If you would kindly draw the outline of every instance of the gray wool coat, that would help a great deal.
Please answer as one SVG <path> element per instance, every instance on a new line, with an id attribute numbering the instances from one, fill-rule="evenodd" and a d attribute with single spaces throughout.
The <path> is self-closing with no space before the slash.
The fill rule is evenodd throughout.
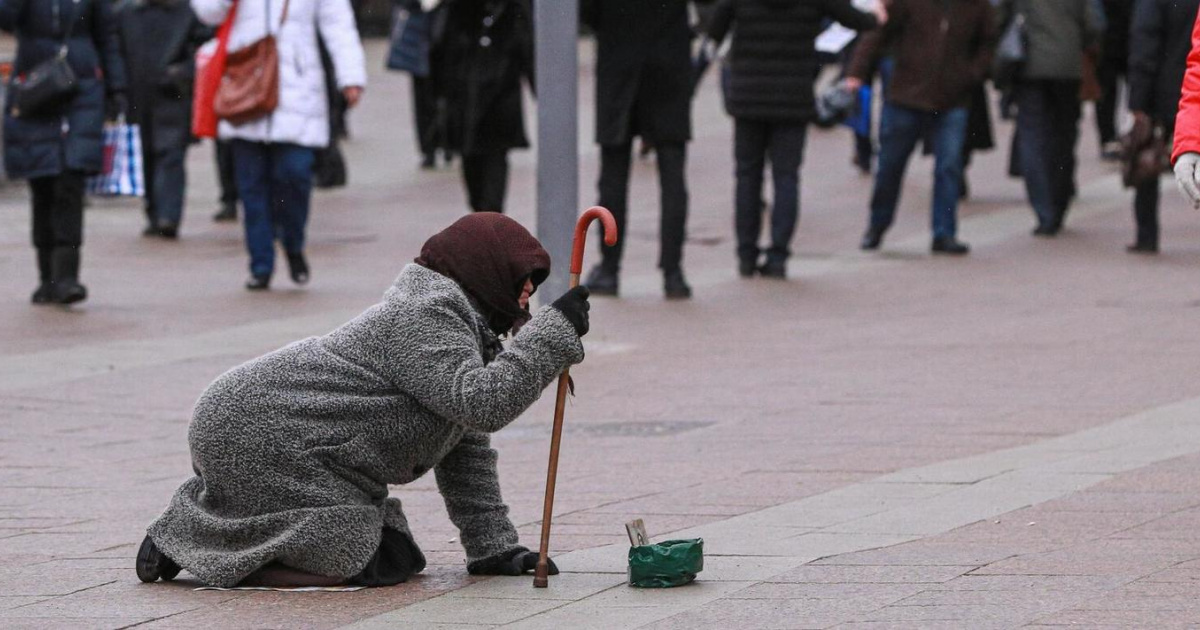
<path id="1" fill-rule="evenodd" d="M 504 349 L 457 282 L 412 263 L 405 268 L 379 304 L 327 335 L 302 340 L 230 370 L 211 384 L 196 404 L 188 437 L 196 476 L 185 482 L 147 532 L 162 552 L 208 585 L 230 587 L 272 560 L 319 575 L 350 577 L 361 571 L 376 551 L 385 525 L 411 535 L 399 499 L 388 496 L 388 484 L 406 484 L 432 470 L 470 562 L 512 549 L 519 540 L 501 496 L 494 451 L 488 436 L 518 418 L 566 366 L 582 361 L 584 349 L 572 325 L 557 309 L 541 308 Z"/>

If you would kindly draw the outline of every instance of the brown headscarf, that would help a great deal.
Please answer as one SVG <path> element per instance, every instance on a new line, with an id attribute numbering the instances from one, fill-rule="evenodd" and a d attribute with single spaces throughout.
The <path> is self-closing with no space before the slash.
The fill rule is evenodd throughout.
<path id="1" fill-rule="evenodd" d="M 463 217 L 441 232 L 428 239 L 415 263 L 437 272 L 453 280 L 480 305 L 491 329 L 499 336 L 519 327 L 532 317 L 528 310 L 520 306 L 519 299 L 526 279 L 532 280 L 535 289 L 550 275 L 551 259 L 538 240 L 516 221 L 502 214 L 483 212 Z"/>

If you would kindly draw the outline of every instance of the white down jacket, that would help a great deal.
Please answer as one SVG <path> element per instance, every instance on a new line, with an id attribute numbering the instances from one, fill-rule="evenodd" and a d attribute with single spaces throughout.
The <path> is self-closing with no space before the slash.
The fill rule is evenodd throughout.
<path id="1" fill-rule="evenodd" d="M 324 73 L 322 68 L 317 40 L 318 29 L 332 57 L 338 88 L 367 85 L 363 50 L 354 21 L 350 0 L 237 0 L 237 10 L 227 49 L 232 52 L 250 45 L 270 33 L 275 35 L 280 65 L 280 90 L 278 107 L 269 117 L 236 126 L 222 120 L 218 132 L 220 139 L 240 139 L 261 142 L 288 143 L 317 148 L 326 147 L 329 142 L 329 116 Z M 201 21 L 215 27 L 224 21 L 233 4 L 233 0 L 191 0 L 192 7 Z M 286 22 L 280 26 L 285 2 L 288 2 Z"/>

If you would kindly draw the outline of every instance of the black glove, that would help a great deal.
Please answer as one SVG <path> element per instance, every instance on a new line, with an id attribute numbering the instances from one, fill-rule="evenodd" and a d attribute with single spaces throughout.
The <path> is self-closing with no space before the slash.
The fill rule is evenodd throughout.
<path id="1" fill-rule="evenodd" d="M 589 330 L 589 318 L 588 313 L 590 306 L 588 299 L 590 293 L 586 286 L 579 286 L 572 289 L 553 302 L 551 306 L 561 312 L 574 327 L 580 337 L 584 336 Z"/>
<path id="2" fill-rule="evenodd" d="M 472 575 L 499 575 L 518 576 L 535 569 L 540 555 L 519 545 L 508 551 L 469 563 L 467 567 L 468 573 Z M 554 562 L 548 558 L 549 575 L 558 575 L 559 571 Z"/>
<path id="3" fill-rule="evenodd" d="M 116 120 L 128 114 L 129 108 L 128 100 L 124 92 L 113 92 L 107 98 L 105 110 L 105 116 L 107 120 Z"/>

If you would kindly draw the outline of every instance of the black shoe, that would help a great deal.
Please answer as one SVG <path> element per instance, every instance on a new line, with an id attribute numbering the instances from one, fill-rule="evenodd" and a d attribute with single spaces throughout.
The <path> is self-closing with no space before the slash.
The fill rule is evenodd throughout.
<path id="1" fill-rule="evenodd" d="M 218 222 L 232 222 L 237 220 L 237 207 L 236 203 L 228 203 L 223 205 L 221 209 L 213 217 L 213 221 Z"/>
<path id="2" fill-rule="evenodd" d="M 1039 224 L 1039 226 L 1032 231 L 1032 236 L 1043 238 L 1052 238 L 1058 235 L 1060 228 L 1056 226 L 1044 224 Z"/>
<path id="3" fill-rule="evenodd" d="M 688 299 L 692 297 L 692 291 L 689 285 L 687 284 L 681 269 L 678 269 L 670 271 L 664 272 L 664 292 L 667 299 Z"/>
<path id="4" fill-rule="evenodd" d="M 245 283 L 246 289 L 252 291 L 263 291 L 268 289 L 270 284 L 270 275 L 252 275 Z"/>
<path id="5" fill-rule="evenodd" d="M 740 276 L 744 278 L 749 278 L 754 276 L 758 272 L 758 267 L 755 261 L 743 260 L 739 262 L 738 271 Z"/>
<path id="6" fill-rule="evenodd" d="M 592 269 L 584 283 L 589 290 L 592 296 L 610 296 L 614 297 L 618 295 L 619 285 L 619 277 L 618 272 L 608 269 L 601 264 L 596 266 Z"/>
<path id="7" fill-rule="evenodd" d="M 158 580 L 171 581 L 182 571 L 180 566 L 160 552 L 148 535 L 143 541 L 139 549 L 136 560 L 136 572 L 139 579 L 143 582 L 150 583 Z"/>
<path id="8" fill-rule="evenodd" d="M 868 228 L 861 240 L 860 249 L 864 251 L 873 251 L 879 248 L 883 239 L 884 234 L 884 230 L 873 228 Z"/>
<path id="9" fill-rule="evenodd" d="M 53 302 L 53 293 L 52 286 L 48 283 L 44 283 L 39 285 L 31 297 L 31 302 L 34 304 L 49 304 Z"/>
<path id="10" fill-rule="evenodd" d="M 960 255 L 965 255 L 969 253 L 970 249 L 968 245 L 952 237 L 934 238 L 931 247 L 931 252 L 935 254 Z"/>
<path id="11" fill-rule="evenodd" d="M 158 236 L 170 240 L 176 240 L 178 237 L 178 224 L 161 222 L 157 226 Z"/>
<path id="12" fill-rule="evenodd" d="M 1128 246 L 1126 249 L 1128 253 L 1137 254 L 1155 254 L 1159 253 L 1159 248 L 1157 244 L 1145 243 L 1135 243 Z"/>
<path id="13" fill-rule="evenodd" d="M 782 262 L 768 262 L 760 267 L 758 271 L 761 276 L 772 279 L 786 279 L 786 263 Z"/>
<path id="14" fill-rule="evenodd" d="M 297 285 L 304 285 L 310 280 L 310 271 L 304 256 L 302 253 L 288 253 L 287 258 L 291 278 Z"/>
<path id="15" fill-rule="evenodd" d="M 436 157 L 435 153 L 425 154 L 419 167 L 423 170 L 432 170 L 436 169 Z"/>
<path id="16" fill-rule="evenodd" d="M 86 300 L 87 296 L 87 288 L 78 282 L 78 276 L 80 264 L 80 253 L 78 247 L 63 246 L 53 249 L 52 263 L 51 302 L 64 305 L 72 304 Z"/>

